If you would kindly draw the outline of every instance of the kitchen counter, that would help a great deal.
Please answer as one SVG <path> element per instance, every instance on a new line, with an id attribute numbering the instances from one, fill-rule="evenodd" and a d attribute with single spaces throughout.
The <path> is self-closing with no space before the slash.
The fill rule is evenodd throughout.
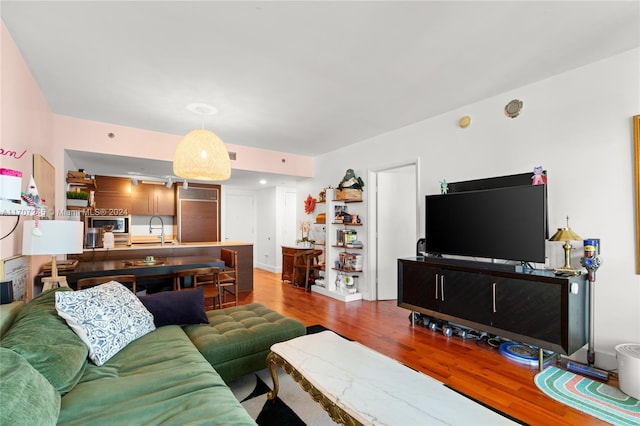
<path id="1" fill-rule="evenodd" d="M 220 259 L 220 248 L 227 248 L 238 251 L 238 283 L 240 292 L 253 290 L 253 244 L 239 241 L 226 241 L 224 242 L 206 242 L 174 244 L 168 243 L 163 246 L 159 244 L 149 243 L 135 244 L 131 246 L 117 246 L 112 249 L 97 248 L 93 249 L 85 249 L 82 254 L 66 256 L 70 259 L 77 259 L 81 261 L 75 271 L 59 271 L 59 275 L 64 275 L 68 278 L 78 271 L 87 273 L 93 272 L 99 275 L 111 275 L 116 273 L 112 271 L 122 271 L 122 261 L 131 260 L 144 260 L 146 256 L 153 256 L 157 258 L 177 259 L 186 258 L 204 257 L 208 259 Z M 109 271 L 112 273 L 100 273 L 103 271 Z"/>
<path id="2" fill-rule="evenodd" d="M 117 250 L 133 250 L 156 249 L 174 248 L 175 249 L 202 247 L 222 247 L 246 245 L 253 246 L 253 243 L 238 241 L 212 242 L 194 242 L 190 243 L 170 242 L 166 242 L 163 247 L 159 241 L 155 242 L 143 242 L 133 243 L 129 245 L 120 244 L 116 244 L 114 248 L 110 249 L 99 247 L 101 248 L 84 248 L 83 253 L 105 252 Z"/>
<path id="3" fill-rule="evenodd" d="M 147 281 L 164 281 L 170 288 L 172 279 L 174 273 L 180 270 L 203 267 L 217 267 L 222 268 L 225 266 L 222 260 L 206 256 L 179 256 L 177 257 L 156 257 L 154 262 L 146 263 L 143 258 L 135 260 L 107 260 L 88 262 L 79 262 L 78 266 L 72 271 L 59 271 L 59 275 L 65 276 L 70 287 L 75 288 L 78 280 L 83 278 L 101 276 L 131 274 L 136 275 L 137 279 L 142 282 Z M 44 275 L 40 274 L 36 278 L 36 286 L 39 286 L 41 279 Z"/>

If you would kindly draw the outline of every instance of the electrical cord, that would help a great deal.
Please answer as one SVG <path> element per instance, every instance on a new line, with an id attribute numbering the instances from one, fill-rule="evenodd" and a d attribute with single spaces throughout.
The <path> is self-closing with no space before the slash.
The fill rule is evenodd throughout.
<path id="1" fill-rule="evenodd" d="M 16 217 L 16 221 L 12 229 L 5 235 L 0 238 L 0 240 L 2 240 L 6 238 L 13 233 L 16 229 L 18 225 L 20 218 L 20 216 L 18 215 L 11 215 L 9 216 L 14 216 Z"/>

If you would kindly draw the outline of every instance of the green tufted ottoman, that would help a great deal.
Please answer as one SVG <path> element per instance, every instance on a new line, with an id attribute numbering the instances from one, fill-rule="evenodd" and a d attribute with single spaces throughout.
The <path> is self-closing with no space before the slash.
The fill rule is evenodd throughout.
<path id="1" fill-rule="evenodd" d="M 270 350 L 271 345 L 306 334 L 306 328 L 304 324 L 296 320 L 289 318 L 258 303 L 216 310 L 208 311 L 209 324 L 184 326 L 184 330 L 196 347 L 227 383 L 236 378 L 266 368 L 266 357 Z"/>

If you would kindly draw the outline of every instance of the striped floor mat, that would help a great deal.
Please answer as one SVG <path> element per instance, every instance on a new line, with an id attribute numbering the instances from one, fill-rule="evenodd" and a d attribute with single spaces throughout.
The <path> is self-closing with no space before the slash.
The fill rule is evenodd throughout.
<path id="1" fill-rule="evenodd" d="M 623 393 L 619 389 L 552 366 L 535 375 L 535 383 L 540 390 L 550 397 L 560 402 L 605 421 L 615 425 L 640 425 L 640 401 L 633 398 Z"/>

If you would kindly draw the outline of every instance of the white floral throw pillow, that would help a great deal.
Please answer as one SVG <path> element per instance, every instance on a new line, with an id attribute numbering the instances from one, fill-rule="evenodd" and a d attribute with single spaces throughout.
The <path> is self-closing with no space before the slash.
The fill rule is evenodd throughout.
<path id="1" fill-rule="evenodd" d="M 56 309 L 58 313 L 89 348 L 89 358 L 98 366 L 103 364 L 131 342 L 155 329 L 153 316 L 130 290 L 115 280 L 101 285 L 83 290 L 70 292 L 56 292 Z"/>

